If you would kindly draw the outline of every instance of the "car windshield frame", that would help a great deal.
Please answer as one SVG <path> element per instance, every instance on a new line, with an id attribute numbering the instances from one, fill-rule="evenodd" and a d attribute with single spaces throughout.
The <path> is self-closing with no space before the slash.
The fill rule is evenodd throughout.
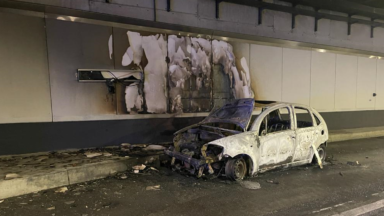
<path id="1" fill-rule="evenodd" d="M 238 99 L 226 104 L 220 108 L 211 112 L 200 124 L 213 123 L 231 123 L 241 127 L 243 131 L 247 128 L 253 113 L 254 105 L 255 102 L 253 98 L 247 98 L 243 99 Z"/>

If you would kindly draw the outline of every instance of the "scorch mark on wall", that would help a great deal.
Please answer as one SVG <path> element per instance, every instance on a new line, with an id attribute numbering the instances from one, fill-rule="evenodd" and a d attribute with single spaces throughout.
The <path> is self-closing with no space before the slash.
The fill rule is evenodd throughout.
<path id="1" fill-rule="evenodd" d="M 183 112 L 183 105 L 182 101 L 183 95 L 183 91 L 187 93 L 187 100 L 191 97 L 190 95 L 193 90 L 198 94 L 194 97 L 199 97 L 200 90 L 203 88 L 210 88 L 211 82 L 211 66 L 210 62 L 211 50 L 211 45 L 210 41 L 202 38 L 182 37 L 178 37 L 175 35 L 170 35 L 168 38 L 168 48 L 169 66 L 168 75 L 170 103 L 170 111 L 173 112 L 179 113 Z M 193 104 L 199 109 L 200 107 L 198 103 Z M 187 81 L 189 89 L 185 88 Z M 190 86 L 196 86 L 193 88 Z"/>
<path id="2" fill-rule="evenodd" d="M 144 84 L 143 93 L 141 92 L 140 85 L 135 83 L 125 87 L 125 100 L 127 111 L 131 113 L 132 110 L 143 111 L 144 99 L 146 106 L 146 111 L 150 113 L 166 113 L 167 109 L 166 75 L 167 71 L 167 66 L 165 60 L 167 53 L 167 43 L 163 35 L 160 34 L 147 36 L 141 36 L 141 33 L 128 31 L 127 34 L 128 40 L 130 45 L 122 57 L 122 66 L 127 66 L 133 63 L 135 67 L 144 72 Z M 143 69 L 141 63 L 144 55 L 148 62 Z M 143 96 L 144 93 L 145 99 Z"/>
<path id="3" fill-rule="evenodd" d="M 234 98 L 238 99 L 241 98 L 253 98 L 254 94 L 251 88 L 251 84 L 250 73 L 248 65 L 244 57 L 241 58 L 241 65 L 236 67 L 235 60 L 235 56 L 233 52 L 233 48 L 232 45 L 224 41 L 212 40 L 213 56 L 213 64 L 218 64 L 222 65 L 223 72 L 228 75 L 231 83 L 230 84 Z"/>

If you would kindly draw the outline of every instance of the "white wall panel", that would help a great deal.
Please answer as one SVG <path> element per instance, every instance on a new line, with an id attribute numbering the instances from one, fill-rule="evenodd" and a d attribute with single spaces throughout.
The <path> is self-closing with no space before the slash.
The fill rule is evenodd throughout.
<path id="1" fill-rule="evenodd" d="M 334 110 L 335 83 L 335 63 L 336 55 L 332 53 L 324 53 L 312 51 L 311 65 L 311 94 L 310 105 L 315 108 L 319 111 L 330 111 Z"/>
<path id="2" fill-rule="evenodd" d="M 354 110 L 356 106 L 356 97 L 357 75 L 357 56 L 355 56 L 336 54 L 336 75 L 335 98 L 335 110 Z"/>
<path id="3" fill-rule="evenodd" d="M 291 102 L 309 105 L 310 99 L 310 79 L 311 51 L 307 50 L 300 50 L 296 49 L 284 48 L 283 51 L 283 67 L 282 90 L 282 101 Z"/>
<path id="4" fill-rule="evenodd" d="M 358 64 L 357 87 L 357 91 L 356 108 L 365 110 L 370 109 L 374 109 L 375 103 L 375 98 L 373 97 L 373 93 L 375 93 L 376 89 L 376 59 L 372 59 L 365 57 L 358 57 Z"/>
<path id="5" fill-rule="evenodd" d="M 375 109 L 384 109 L 384 60 L 377 60 L 377 68 L 376 87 L 376 91 L 377 95 L 375 99 L 376 100 L 375 105 Z"/>
<path id="6" fill-rule="evenodd" d="M 10 14 L 0 13 L 0 25 L 1 29 L 0 36 L 0 73 L 1 77 L 0 82 L 0 123 L 37 122 L 48 122 L 52 121 L 51 103 L 49 83 L 49 79 L 46 41 L 44 24 L 44 20 L 40 18 Z"/>
<path id="7" fill-rule="evenodd" d="M 255 93 L 255 98 L 258 100 L 272 100 L 281 101 L 282 97 L 281 93 L 282 79 L 282 48 L 278 47 L 267 46 L 257 45 L 251 45 L 250 67 L 251 75 L 251 86 Z"/>

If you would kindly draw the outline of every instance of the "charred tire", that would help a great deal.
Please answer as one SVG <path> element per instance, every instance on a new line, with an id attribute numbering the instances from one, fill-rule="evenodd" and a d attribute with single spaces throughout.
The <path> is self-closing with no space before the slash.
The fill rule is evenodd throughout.
<path id="1" fill-rule="evenodd" d="M 325 146 L 323 143 L 322 146 L 321 144 L 317 150 L 321 159 L 321 161 L 323 164 L 326 158 L 326 153 Z M 312 161 L 314 164 L 318 164 L 318 161 L 316 156 L 315 154 Z"/>
<path id="2" fill-rule="evenodd" d="M 241 181 L 246 176 L 247 172 L 247 165 L 244 159 L 242 158 L 235 158 L 227 161 L 225 168 L 225 173 L 227 177 L 228 178 L 235 181 Z"/>

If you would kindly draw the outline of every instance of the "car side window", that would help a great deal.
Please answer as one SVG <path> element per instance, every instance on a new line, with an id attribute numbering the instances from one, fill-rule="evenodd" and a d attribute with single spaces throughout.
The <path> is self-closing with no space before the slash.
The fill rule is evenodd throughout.
<path id="1" fill-rule="evenodd" d="M 289 109 L 286 107 L 278 109 L 277 109 L 270 112 L 263 120 L 260 126 L 259 133 L 259 135 L 266 135 L 272 133 L 280 132 L 288 130 L 292 129 L 291 128 L 291 121 Z"/>
<path id="2" fill-rule="evenodd" d="M 297 128 L 305 128 L 314 126 L 312 116 L 308 109 L 303 108 L 299 107 L 295 107 L 295 111 L 297 123 Z"/>

